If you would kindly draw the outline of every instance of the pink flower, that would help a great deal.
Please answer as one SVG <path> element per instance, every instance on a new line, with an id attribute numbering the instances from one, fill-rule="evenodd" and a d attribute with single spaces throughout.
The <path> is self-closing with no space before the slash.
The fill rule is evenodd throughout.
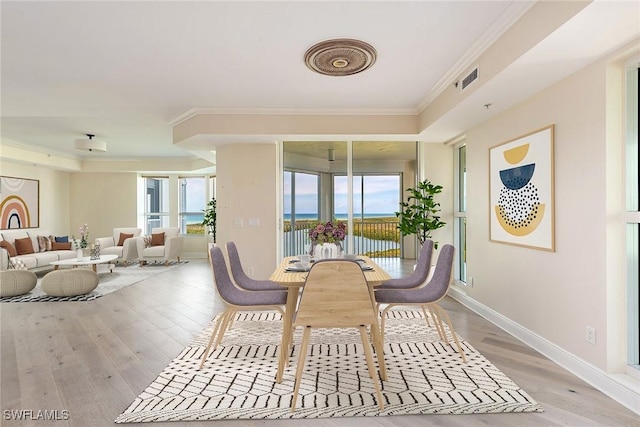
<path id="1" fill-rule="evenodd" d="M 337 221 L 335 222 L 329 221 L 325 223 L 318 222 L 314 227 L 309 230 L 308 234 L 310 239 L 313 244 L 330 243 L 340 243 L 346 238 L 346 226 L 343 222 Z"/>

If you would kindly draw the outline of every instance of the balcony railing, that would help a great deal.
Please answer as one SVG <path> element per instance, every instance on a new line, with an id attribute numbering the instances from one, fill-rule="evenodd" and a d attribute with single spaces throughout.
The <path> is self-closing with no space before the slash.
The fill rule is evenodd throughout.
<path id="1" fill-rule="evenodd" d="M 372 257 L 400 257 L 400 233 L 397 227 L 397 221 L 374 221 L 366 219 L 363 222 L 359 220 L 354 220 L 353 224 L 354 228 L 354 251 L 345 246 L 346 252 L 366 255 Z M 292 225 L 289 221 L 285 221 L 284 226 L 284 256 L 290 256 L 308 252 L 310 243 L 308 235 L 313 223 L 309 221 L 303 221 L 297 222 Z M 348 236 L 343 244 L 348 245 Z M 347 230 L 348 235 L 351 230 Z"/>

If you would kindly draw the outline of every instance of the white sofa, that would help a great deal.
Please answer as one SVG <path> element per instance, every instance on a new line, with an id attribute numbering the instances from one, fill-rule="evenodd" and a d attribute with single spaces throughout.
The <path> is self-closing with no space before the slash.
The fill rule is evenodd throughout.
<path id="1" fill-rule="evenodd" d="M 118 255 L 116 262 L 121 262 L 125 265 L 136 260 L 138 257 L 138 252 L 135 238 L 140 236 L 142 231 L 141 228 L 123 228 L 113 228 L 113 235 L 109 237 L 103 237 L 95 239 L 94 243 L 100 245 L 100 255 Z M 121 235 L 132 235 L 132 237 L 125 239 L 120 243 Z"/>
<path id="2" fill-rule="evenodd" d="M 179 227 L 162 227 L 152 229 L 152 235 L 157 234 L 164 233 L 164 237 L 163 244 L 151 245 L 150 236 L 136 238 L 137 252 L 141 267 L 148 262 L 163 262 L 166 266 L 170 260 L 176 260 L 179 262 L 183 247 L 183 237 L 179 235 L 180 231 Z"/>
<path id="3" fill-rule="evenodd" d="M 0 231 L 0 241 L 6 241 L 15 248 L 15 240 L 30 237 L 34 253 L 18 255 L 10 258 L 22 261 L 28 270 L 38 271 L 47 268 L 51 268 L 50 263 L 54 261 L 69 259 L 76 257 L 76 251 L 72 249 L 68 250 L 52 250 L 40 251 L 38 240 L 38 236 L 48 237 L 53 234 L 48 231 L 28 229 L 29 230 L 4 230 Z M 4 248 L 0 248 L 0 270 L 5 270 L 9 269 L 9 254 Z"/>

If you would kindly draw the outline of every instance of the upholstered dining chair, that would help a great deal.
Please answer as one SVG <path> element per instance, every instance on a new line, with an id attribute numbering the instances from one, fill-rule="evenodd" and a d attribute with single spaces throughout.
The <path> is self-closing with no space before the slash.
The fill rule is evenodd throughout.
<path id="1" fill-rule="evenodd" d="M 219 345 L 230 321 L 236 311 L 253 310 L 277 310 L 284 316 L 284 312 L 283 308 L 286 303 L 287 292 L 284 290 L 279 292 L 273 291 L 249 291 L 238 288 L 232 281 L 221 249 L 217 247 L 211 247 L 210 252 L 211 264 L 214 282 L 217 293 L 225 305 L 225 310 L 221 315 L 212 332 L 208 345 L 202 357 L 199 369 L 202 368 L 213 345 L 213 351 Z"/>
<path id="2" fill-rule="evenodd" d="M 416 288 L 425 284 L 431 270 L 431 263 L 434 246 L 434 241 L 428 238 L 423 244 L 421 249 L 412 274 L 406 277 L 391 279 L 376 287 L 376 291 L 384 289 L 405 289 Z M 422 309 L 427 326 L 430 326 L 429 316 L 427 315 L 425 305 L 420 308 Z M 435 319 L 435 313 L 430 309 L 431 316 Z M 437 327 L 438 334 L 440 334 L 442 328 Z M 440 336 L 444 341 L 445 337 Z M 378 311 L 380 305 L 378 303 Z"/>
<path id="3" fill-rule="evenodd" d="M 433 252 L 434 244 L 433 240 L 427 239 L 422 246 L 420 253 L 418 257 L 414 271 L 410 276 L 388 280 L 376 287 L 376 290 L 387 289 L 406 289 L 418 287 L 425 283 L 429 274 L 431 267 L 431 261 Z"/>
<path id="4" fill-rule="evenodd" d="M 235 242 L 227 242 L 226 245 L 229 262 L 229 264 L 233 278 L 236 284 L 243 289 L 253 291 L 282 291 L 286 289 L 277 283 L 270 280 L 258 280 L 250 278 L 245 274 Z"/>
<path id="5" fill-rule="evenodd" d="M 385 321 L 389 310 L 396 306 L 419 306 L 424 309 L 425 305 L 435 313 L 434 322 L 441 338 L 449 343 L 442 324 L 443 319 L 448 326 L 462 360 L 466 363 L 466 358 L 448 314 L 438 303 L 446 294 L 450 286 L 454 252 L 453 245 L 446 244 L 441 249 L 436 264 L 433 276 L 425 286 L 411 289 L 384 289 L 375 291 L 375 297 L 377 304 L 388 304 L 381 312 L 382 341 L 384 342 Z"/>
<path id="6" fill-rule="evenodd" d="M 294 327 L 304 327 L 303 335 L 296 373 L 294 392 L 291 404 L 291 412 L 295 411 L 310 335 L 312 328 L 359 328 L 369 374 L 371 378 L 375 389 L 380 410 L 384 410 L 384 405 L 374 366 L 372 353 L 365 326 L 370 327 L 373 340 L 380 363 L 381 371 L 381 377 L 386 378 L 382 373 L 384 363 L 381 342 L 377 337 L 377 313 L 365 277 L 359 264 L 353 261 L 329 259 L 316 262 L 311 268 L 307 276 L 294 323 Z"/>

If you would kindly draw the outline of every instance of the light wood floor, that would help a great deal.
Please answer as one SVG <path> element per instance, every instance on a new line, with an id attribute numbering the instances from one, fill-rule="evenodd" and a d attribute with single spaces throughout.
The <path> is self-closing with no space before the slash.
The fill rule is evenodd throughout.
<path id="1" fill-rule="evenodd" d="M 1 426 L 108 426 L 157 375 L 222 308 L 216 301 L 208 265 L 205 260 L 193 260 L 186 264 L 91 302 L 63 303 L 1 303 Z M 399 416 L 372 418 L 341 418 L 306 420 L 260 421 L 222 421 L 181 423 L 190 427 L 206 426 L 340 426 L 367 427 L 388 426 L 409 427 L 429 425 L 450 426 L 640 426 L 640 418 L 630 411 L 451 299 L 447 299 L 442 305 L 450 314 L 458 333 L 545 407 L 545 412 L 537 414 L 451 415 Z M 69 410 L 69 421 L 45 421 L 19 422 L 7 420 L 5 410 Z M 384 264 L 394 277 L 407 271 L 406 265 Z M 168 426 L 176 426 L 180 423 L 161 423 Z"/>

